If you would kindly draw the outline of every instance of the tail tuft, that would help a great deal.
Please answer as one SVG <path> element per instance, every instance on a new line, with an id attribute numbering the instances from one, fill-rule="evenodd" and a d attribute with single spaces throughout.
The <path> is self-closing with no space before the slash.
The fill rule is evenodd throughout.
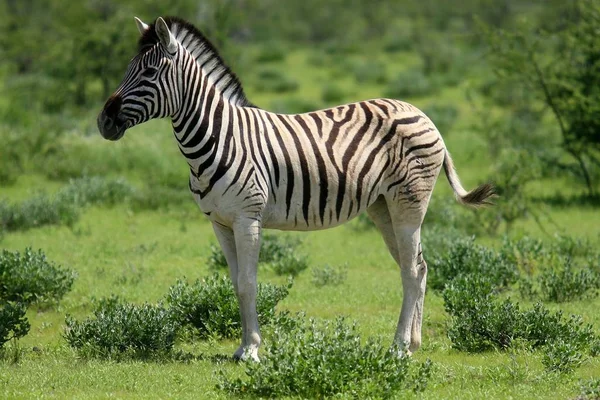
<path id="1" fill-rule="evenodd" d="M 486 183 L 481 185 L 469 192 L 465 195 L 458 198 L 461 203 L 467 205 L 476 206 L 493 205 L 492 198 L 497 196 L 493 185 L 489 183 Z"/>
<path id="2" fill-rule="evenodd" d="M 493 185 L 489 183 L 483 184 L 469 192 L 466 191 L 463 187 L 456 172 L 453 162 L 448 151 L 446 150 L 443 166 L 448 180 L 455 194 L 458 201 L 462 204 L 475 207 L 489 205 L 493 204 L 491 199 L 497 195 Z"/>

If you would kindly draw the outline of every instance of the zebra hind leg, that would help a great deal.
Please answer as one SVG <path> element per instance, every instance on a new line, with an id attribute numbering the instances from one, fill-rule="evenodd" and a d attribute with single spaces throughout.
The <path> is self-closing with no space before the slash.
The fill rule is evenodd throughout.
<path id="1" fill-rule="evenodd" d="M 387 201 L 378 200 L 368 210 L 369 215 L 381 232 L 390 252 L 400 267 L 402 279 L 403 293 L 403 301 L 394 342 L 401 347 L 401 354 L 407 345 L 409 354 L 417 350 L 421 344 L 421 332 L 424 296 L 425 292 L 427 268 L 422 256 L 420 240 L 420 228 L 424 213 L 419 206 L 407 208 L 405 204 L 392 203 L 391 207 Z"/>
<path id="2" fill-rule="evenodd" d="M 385 243 L 390 253 L 402 271 L 402 259 L 399 245 L 390 214 L 387 203 L 384 197 L 380 197 L 367 210 L 367 214 L 381 233 Z M 395 341 L 399 346 L 405 346 L 408 344 L 410 352 L 414 352 L 419 348 L 421 341 L 421 329 L 423 304 L 426 276 L 426 268 L 421 277 L 416 277 L 419 283 L 416 297 L 415 308 L 412 319 L 410 334 L 407 336 L 405 327 L 400 327 L 402 319 L 401 316 L 398 326 Z M 414 296 L 407 298 L 405 286 L 404 293 L 403 310 L 408 310 L 408 306 Z M 405 279 L 403 274 L 403 285 L 406 285 L 409 279 Z M 403 253 L 413 253 L 412 249 L 407 249 Z M 419 246 L 418 259 L 422 260 Z M 417 259 L 417 267 L 419 267 L 419 262 Z M 409 311 L 404 311 L 405 315 Z"/>

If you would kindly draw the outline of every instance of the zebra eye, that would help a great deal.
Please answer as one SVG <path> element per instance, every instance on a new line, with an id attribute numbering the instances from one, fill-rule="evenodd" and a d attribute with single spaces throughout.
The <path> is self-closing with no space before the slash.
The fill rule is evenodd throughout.
<path id="1" fill-rule="evenodd" d="M 153 78 L 156 74 L 158 71 L 157 69 L 152 67 L 148 67 L 143 71 L 141 75 L 144 77 L 149 78 Z"/>

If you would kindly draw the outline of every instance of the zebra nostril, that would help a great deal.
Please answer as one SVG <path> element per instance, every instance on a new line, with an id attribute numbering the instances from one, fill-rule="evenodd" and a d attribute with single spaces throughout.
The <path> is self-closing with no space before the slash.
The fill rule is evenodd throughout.
<path id="1" fill-rule="evenodd" d="M 110 129 L 112 128 L 114 124 L 114 120 L 111 118 L 107 116 L 106 115 L 104 122 L 104 128 L 106 129 Z"/>

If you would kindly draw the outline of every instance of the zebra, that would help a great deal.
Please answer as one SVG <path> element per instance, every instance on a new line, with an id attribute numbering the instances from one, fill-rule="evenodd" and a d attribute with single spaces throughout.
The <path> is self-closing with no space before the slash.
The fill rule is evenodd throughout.
<path id="1" fill-rule="evenodd" d="M 442 167 L 458 201 L 471 207 L 489 204 L 495 188 L 486 182 L 468 193 L 462 186 L 442 137 L 431 120 L 415 106 L 402 101 L 379 98 L 301 114 L 277 114 L 257 107 L 246 98 L 240 81 L 224 62 L 215 48 L 195 26 L 177 17 L 159 17 L 149 25 L 135 18 L 140 35 L 138 53 L 129 63 L 123 81 L 107 101 L 97 119 L 99 131 L 106 140 L 115 141 L 123 137 L 127 129 L 154 118 L 170 118 L 179 149 L 189 165 L 189 188 L 199 207 L 209 220 L 227 261 L 230 277 L 239 303 L 242 329 L 241 344 L 233 355 L 236 359 L 257 361 L 261 338 L 256 309 L 257 283 L 257 265 L 263 229 L 308 231 L 330 228 L 345 223 L 365 211 L 379 230 L 390 253 L 400 268 L 403 291 L 403 300 L 394 340 L 400 355 L 413 353 L 421 346 L 421 330 L 427 271 L 420 240 L 420 229 L 438 175 Z"/>

